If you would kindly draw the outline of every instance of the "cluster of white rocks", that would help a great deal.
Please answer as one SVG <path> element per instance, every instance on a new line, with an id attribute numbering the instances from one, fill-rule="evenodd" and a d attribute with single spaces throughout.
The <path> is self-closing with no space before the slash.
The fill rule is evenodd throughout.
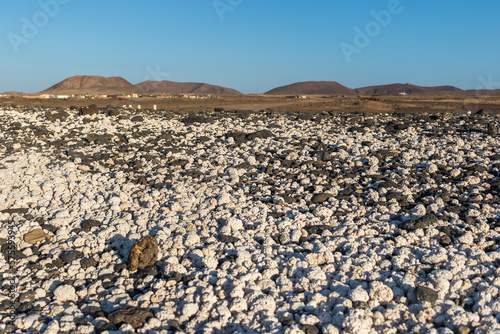
<path id="1" fill-rule="evenodd" d="M 6 107 L 0 109 L 0 230 L 2 284 L 0 298 L 0 332 L 59 333 L 136 333 L 237 333 L 500 333 L 500 140 L 487 124 L 498 126 L 499 118 L 486 112 L 465 115 L 305 114 L 228 112 L 188 114 L 143 111 L 140 116 L 122 111 L 81 117 L 75 110 L 18 109 Z M 156 265 L 129 272 L 126 262 L 132 245 L 144 236 L 153 236 L 159 245 Z M 11 228 L 15 230 L 16 251 L 8 248 Z M 15 299 L 8 296 L 15 289 Z"/>

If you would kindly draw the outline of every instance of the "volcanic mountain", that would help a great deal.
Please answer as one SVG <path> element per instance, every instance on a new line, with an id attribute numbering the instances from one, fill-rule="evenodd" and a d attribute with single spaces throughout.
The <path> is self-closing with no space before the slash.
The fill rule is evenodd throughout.
<path id="1" fill-rule="evenodd" d="M 309 81 L 305 82 L 300 82 L 288 85 L 275 88 L 265 93 L 271 95 L 286 95 L 305 94 L 312 95 L 316 94 L 325 95 L 351 95 L 356 94 L 354 90 L 344 86 L 334 81 Z"/>
<path id="2" fill-rule="evenodd" d="M 0 95 L 15 96 L 20 96 L 24 95 L 24 93 L 15 91 L 8 91 L 10 92 L 5 92 L 0 94 Z"/>
<path id="3" fill-rule="evenodd" d="M 393 95 L 401 93 L 413 94 L 417 95 L 432 94 L 455 94 L 464 93 L 464 91 L 458 88 L 451 86 L 439 86 L 427 87 L 414 85 L 406 83 L 406 84 L 397 83 L 395 84 L 381 85 L 364 87 L 355 89 L 355 92 L 362 95 Z"/>
<path id="4" fill-rule="evenodd" d="M 165 81 L 145 81 L 138 84 L 135 86 L 145 93 L 154 94 L 200 94 L 223 95 L 241 95 L 241 93 L 233 89 L 204 83 L 176 82 L 169 81 L 163 80 Z"/>
<path id="5" fill-rule="evenodd" d="M 41 93 L 56 94 L 122 94 L 141 93 L 140 89 L 121 77 L 82 76 L 73 76 L 62 81 L 41 92 Z"/>

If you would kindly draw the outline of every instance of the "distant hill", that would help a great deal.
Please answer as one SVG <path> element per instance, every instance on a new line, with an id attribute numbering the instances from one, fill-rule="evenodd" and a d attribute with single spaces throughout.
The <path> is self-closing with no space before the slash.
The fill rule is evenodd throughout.
<path id="1" fill-rule="evenodd" d="M 426 87 L 409 84 L 396 83 L 396 84 L 381 85 L 364 87 L 355 89 L 355 93 L 363 95 L 377 95 L 398 94 L 402 92 L 410 94 L 415 94 L 419 95 L 426 94 L 432 94 L 455 93 L 463 93 L 464 91 L 458 88 L 451 86 L 442 86 Z"/>
<path id="2" fill-rule="evenodd" d="M 140 83 L 135 86 L 145 93 L 154 94 L 201 94 L 205 95 L 209 94 L 214 95 L 240 95 L 243 94 L 233 89 L 204 83 L 179 82 L 165 81 L 145 81 Z"/>
<path id="3" fill-rule="evenodd" d="M 3 95 L 16 96 L 20 96 L 25 95 L 24 93 L 15 91 L 8 91 L 10 92 L 0 93 L 0 95 Z"/>
<path id="4" fill-rule="evenodd" d="M 351 95 L 356 94 L 354 90 L 344 86 L 334 81 L 309 81 L 305 82 L 300 82 L 288 85 L 275 88 L 265 93 L 271 95 L 301 95 L 299 94 L 314 95 L 318 94 L 321 95 Z"/>
<path id="5" fill-rule="evenodd" d="M 121 94 L 140 93 L 140 91 L 137 87 L 121 77 L 82 76 L 73 76 L 62 81 L 41 92 L 41 93 L 54 94 L 84 94 L 88 93 L 91 94 Z"/>

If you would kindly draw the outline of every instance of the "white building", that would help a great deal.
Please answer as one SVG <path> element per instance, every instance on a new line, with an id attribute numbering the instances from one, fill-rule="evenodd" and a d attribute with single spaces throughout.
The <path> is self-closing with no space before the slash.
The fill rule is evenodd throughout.
<path id="1" fill-rule="evenodd" d="M 70 95 L 50 95 L 50 98 L 63 99 L 67 99 L 71 97 Z"/>

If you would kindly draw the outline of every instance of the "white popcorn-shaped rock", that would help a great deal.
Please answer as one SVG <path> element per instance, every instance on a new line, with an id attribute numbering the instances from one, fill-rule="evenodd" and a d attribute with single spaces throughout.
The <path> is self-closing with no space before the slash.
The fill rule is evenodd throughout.
<path id="1" fill-rule="evenodd" d="M 343 324 L 344 329 L 343 333 L 350 334 L 370 334 L 373 322 L 372 317 L 368 315 L 362 310 L 354 309 L 348 315 L 344 320 L 342 326 Z"/>
<path id="2" fill-rule="evenodd" d="M 360 286 L 359 286 L 352 290 L 349 297 L 353 302 L 357 301 L 362 302 L 368 302 L 370 298 L 368 292 L 365 290 Z"/>
<path id="3" fill-rule="evenodd" d="M 75 288 L 73 286 L 67 285 L 61 285 L 56 288 L 53 293 L 54 297 L 57 301 L 62 302 L 71 301 L 76 302 L 78 299 Z"/>
<path id="4" fill-rule="evenodd" d="M 185 241 L 185 245 L 189 247 L 190 246 L 192 246 L 200 242 L 200 238 L 198 234 L 194 231 L 189 233 L 188 234 Z"/>
<path id="5" fill-rule="evenodd" d="M 370 287 L 370 291 L 369 295 L 371 299 L 376 300 L 380 302 L 388 302 L 392 301 L 393 297 L 394 297 L 392 289 L 383 283 L 379 281 L 375 281 L 371 283 Z"/>
<path id="6" fill-rule="evenodd" d="M 189 318 L 197 313 L 199 309 L 198 305 L 194 303 L 188 303 L 184 305 L 182 309 L 182 315 L 183 315 Z"/>
<path id="7" fill-rule="evenodd" d="M 276 309 L 276 305 L 275 300 L 271 297 L 266 295 L 262 295 L 254 301 L 250 308 L 251 311 L 256 312 L 260 311 L 265 310 L 271 313 L 274 313 Z"/>
<path id="8" fill-rule="evenodd" d="M 231 231 L 238 231 L 242 229 L 243 229 L 243 222 L 240 220 L 235 218 L 231 218 L 227 223 L 227 227 L 229 227 Z"/>

